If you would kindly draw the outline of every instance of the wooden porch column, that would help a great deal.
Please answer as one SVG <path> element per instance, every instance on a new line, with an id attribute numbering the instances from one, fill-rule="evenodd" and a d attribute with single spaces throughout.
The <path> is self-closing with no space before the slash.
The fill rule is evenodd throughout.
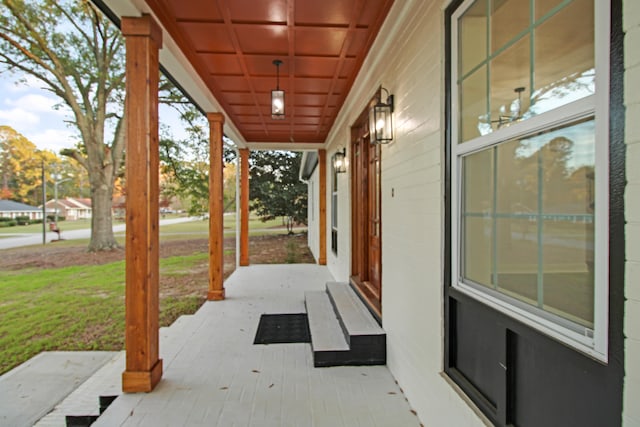
<path id="1" fill-rule="evenodd" d="M 249 200 L 249 149 L 239 149 L 240 157 L 241 188 L 240 193 L 241 200 L 240 207 L 240 260 L 239 262 L 240 266 L 249 266 Z"/>
<path id="2" fill-rule="evenodd" d="M 318 264 L 322 265 L 326 265 L 326 216 L 327 212 L 326 207 L 326 190 L 327 186 L 326 179 L 326 150 L 320 149 L 318 152 L 319 178 L 320 185 L 319 186 L 319 249 Z"/>
<path id="3" fill-rule="evenodd" d="M 224 251 L 223 244 L 224 240 L 223 221 L 224 208 L 223 201 L 223 132 L 224 116 L 220 113 L 208 113 L 207 117 L 210 127 L 210 159 L 209 182 L 209 283 L 208 300 L 224 300 L 225 292 L 223 283 Z"/>
<path id="4" fill-rule="evenodd" d="M 125 111 L 127 123 L 126 168 L 127 195 L 126 200 L 126 334 L 126 368 L 122 377 L 123 392 L 150 392 L 162 378 L 162 361 L 159 357 L 159 238 L 158 230 L 159 214 L 159 195 L 158 106 L 159 53 L 162 43 L 162 31 L 148 14 L 141 17 L 123 17 L 122 22 L 122 33 L 126 40 L 126 102 Z"/>

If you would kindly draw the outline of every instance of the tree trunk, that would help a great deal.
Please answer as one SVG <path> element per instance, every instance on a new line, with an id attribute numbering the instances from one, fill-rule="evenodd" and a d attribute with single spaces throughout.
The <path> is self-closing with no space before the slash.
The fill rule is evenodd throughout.
<path id="1" fill-rule="evenodd" d="M 112 203 L 113 185 L 101 174 L 96 174 L 100 176 L 99 182 L 92 182 L 91 189 L 92 211 L 92 216 L 91 239 L 89 245 L 89 251 L 92 252 L 120 248 L 114 237 L 112 225 Z"/>

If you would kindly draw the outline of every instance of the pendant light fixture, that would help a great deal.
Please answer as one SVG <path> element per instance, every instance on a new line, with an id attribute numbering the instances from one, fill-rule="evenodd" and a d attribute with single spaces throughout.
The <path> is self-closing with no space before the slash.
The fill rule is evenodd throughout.
<path id="1" fill-rule="evenodd" d="M 285 97 L 284 90 L 280 90 L 279 85 L 279 68 L 283 61 L 277 59 L 272 62 L 276 66 L 277 74 L 277 82 L 276 89 L 271 91 L 271 107 L 272 119 L 285 119 Z"/>

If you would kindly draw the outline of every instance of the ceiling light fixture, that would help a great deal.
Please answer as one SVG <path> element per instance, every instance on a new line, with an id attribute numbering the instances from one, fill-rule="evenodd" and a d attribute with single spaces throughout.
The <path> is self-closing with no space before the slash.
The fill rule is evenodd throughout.
<path id="1" fill-rule="evenodd" d="M 276 89 L 271 91 L 271 107 L 272 119 L 285 119 L 285 95 L 284 90 L 280 90 L 279 85 L 279 68 L 283 61 L 277 59 L 272 62 L 276 66 L 277 74 L 277 84 Z"/>

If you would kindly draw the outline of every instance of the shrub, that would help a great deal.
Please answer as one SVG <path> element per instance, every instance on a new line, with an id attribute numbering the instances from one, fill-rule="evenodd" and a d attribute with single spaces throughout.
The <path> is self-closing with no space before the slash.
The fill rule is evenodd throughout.
<path id="1" fill-rule="evenodd" d="M 16 216 L 15 219 L 18 225 L 27 225 L 30 223 L 30 219 L 29 216 Z"/>
<path id="2" fill-rule="evenodd" d="M 55 220 L 55 216 L 53 215 L 47 215 L 47 219 L 49 222 L 53 222 Z M 60 222 L 65 221 L 66 217 L 59 215 L 58 214 L 57 221 Z"/>
<path id="3" fill-rule="evenodd" d="M 4 221 L 0 222 L 0 228 L 5 227 L 12 227 L 17 225 L 17 221 L 12 219 L 8 220 L 10 221 Z"/>
<path id="4" fill-rule="evenodd" d="M 0 217 L 0 223 L 4 222 L 8 222 L 12 220 L 12 218 L 6 217 Z"/>

